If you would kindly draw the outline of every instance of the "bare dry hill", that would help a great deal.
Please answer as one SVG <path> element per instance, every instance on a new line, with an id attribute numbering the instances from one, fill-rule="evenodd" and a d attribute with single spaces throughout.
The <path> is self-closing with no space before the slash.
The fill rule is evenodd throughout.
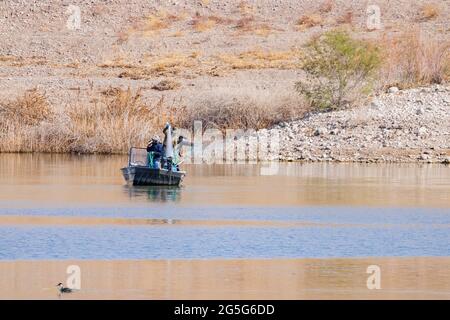
<path id="1" fill-rule="evenodd" d="M 302 114 L 303 99 L 294 91 L 294 84 L 302 75 L 301 66 L 305 42 L 327 30 L 343 28 L 356 37 L 366 39 L 386 50 L 386 66 L 378 84 L 378 91 L 393 85 L 402 87 L 404 74 L 401 69 L 411 68 L 412 72 L 426 72 L 422 62 L 439 53 L 440 46 L 450 41 L 450 5 L 446 0 L 436 1 L 389 0 L 365 1 L 325 0 L 321 1 L 291 0 L 228 1 L 216 0 L 179 1 L 147 0 L 64 1 L 48 0 L 0 0 L 0 98 L 10 100 L 34 88 L 45 95 L 52 107 L 60 112 L 70 104 L 91 103 L 109 88 L 141 88 L 142 101 L 149 104 L 165 103 L 170 107 L 189 108 L 193 106 L 212 109 L 235 104 L 239 107 L 249 105 L 253 108 L 274 108 L 271 112 L 276 113 L 289 109 L 287 117 L 294 118 Z M 370 31 L 367 26 L 369 5 L 378 5 L 381 15 L 381 28 Z M 427 83 L 408 84 L 404 87 Z"/>

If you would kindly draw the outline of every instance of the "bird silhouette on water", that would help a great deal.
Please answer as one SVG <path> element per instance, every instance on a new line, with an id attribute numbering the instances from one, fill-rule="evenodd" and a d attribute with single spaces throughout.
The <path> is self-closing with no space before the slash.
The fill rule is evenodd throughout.
<path id="1" fill-rule="evenodd" d="M 64 287 L 62 283 L 58 283 L 58 285 L 57 286 L 60 293 L 69 293 L 73 292 L 73 290 L 67 287 Z"/>

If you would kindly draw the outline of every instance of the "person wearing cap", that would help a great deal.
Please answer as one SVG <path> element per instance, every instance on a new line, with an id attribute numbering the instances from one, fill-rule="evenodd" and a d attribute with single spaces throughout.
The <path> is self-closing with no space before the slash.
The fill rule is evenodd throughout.
<path id="1" fill-rule="evenodd" d="M 159 136 L 155 135 L 149 142 L 147 146 L 148 157 L 149 161 L 149 166 L 156 169 L 160 169 L 161 158 L 163 153 L 163 144 L 159 141 L 161 141 Z"/>

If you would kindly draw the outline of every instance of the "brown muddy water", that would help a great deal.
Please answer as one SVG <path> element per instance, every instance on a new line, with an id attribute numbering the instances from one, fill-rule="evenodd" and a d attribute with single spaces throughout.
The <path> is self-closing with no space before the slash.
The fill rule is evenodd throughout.
<path id="1" fill-rule="evenodd" d="M 182 187 L 132 187 L 125 184 L 119 169 L 127 163 L 125 156 L 83 156 L 28 154 L 0 154 L 0 298 L 58 298 L 54 284 L 65 281 L 67 266 L 73 264 L 81 267 L 82 290 L 64 298 L 155 298 L 159 299 L 174 298 L 301 298 L 427 298 L 450 299 L 450 167 L 442 165 L 385 164 L 280 163 L 276 166 L 258 164 L 184 165 L 188 174 Z M 378 265 L 381 269 L 381 290 L 369 290 L 366 285 L 368 265 Z"/>

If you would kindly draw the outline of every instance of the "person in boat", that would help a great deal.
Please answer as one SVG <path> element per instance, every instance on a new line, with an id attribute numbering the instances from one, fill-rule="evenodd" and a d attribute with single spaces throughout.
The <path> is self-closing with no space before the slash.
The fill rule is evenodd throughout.
<path id="1" fill-rule="evenodd" d="M 184 158 L 183 146 L 193 146 L 193 143 L 189 142 L 184 136 L 180 135 L 175 141 L 174 139 L 174 157 L 173 161 L 176 167 L 177 171 L 179 171 L 180 170 L 179 165 L 184 161 L 183 156 Z"/>
<path id="2" fill-rule="evenodd" d="M 160 140 L 159 136 L 155 135 L 151 140 L 147 146 L 147 151 L 149 159 L 148 163 L 150 167 L 157 169 L 161 169 L 161 160 L 163 153 L 163 145 L 160 141 Z"/>

